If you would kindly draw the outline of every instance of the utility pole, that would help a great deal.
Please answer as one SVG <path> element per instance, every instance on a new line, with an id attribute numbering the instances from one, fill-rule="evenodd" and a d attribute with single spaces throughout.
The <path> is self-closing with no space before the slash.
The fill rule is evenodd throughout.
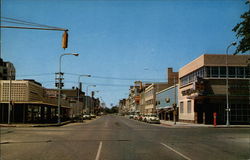
<path id="1" fill-rule="evenodd" d="M 176 126 L 176 108 L 177 110 L 176 97 L 177 97 L 176 94 L 176 78 L 174 75 L 174 88 L 175 86 L 174 91 L 174 99 L 175 99 L 173 107 L 174 107 L 174 123 Z"/>

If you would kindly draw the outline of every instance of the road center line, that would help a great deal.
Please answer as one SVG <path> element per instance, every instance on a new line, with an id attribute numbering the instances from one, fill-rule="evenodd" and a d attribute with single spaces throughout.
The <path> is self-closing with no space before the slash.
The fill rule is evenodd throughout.
<path id="1" fill-rule="evenodd" d="M 100 142 L 97 154 L 95 160 L 99 160 L 100 155 L 102 147 L 102 141 L 100 141 Z"/>
<path id="2" fill-rule="evenodd" d="M 178 154 L 187 160 L 191 160 L 192 159 L 188 157 L 177 151 L 171 147 L 163 143 L 161 143 L 162 145 L 171 150 Z"/>

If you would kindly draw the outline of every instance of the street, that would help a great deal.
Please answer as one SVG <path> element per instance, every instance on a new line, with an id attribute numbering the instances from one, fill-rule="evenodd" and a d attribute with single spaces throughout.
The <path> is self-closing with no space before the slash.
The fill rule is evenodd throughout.
<path id="1" fill-rule="evenodd" d="M 185 159 L 199 160 L 202 159 L 227 159 L 250 159 L 250 128 L 173 128 L 157 124 L 150 124 L 128 119 L 124 117 L 111 115 L 107 115 L 88 123 L 76 124 L 72 123 L 61 127 L 43 127 L 9 128 L 5 127 L 1 128 L 1 160 L 78 160 L 119 160 L 123 159 L 128 160 L 148 160 Z"/>

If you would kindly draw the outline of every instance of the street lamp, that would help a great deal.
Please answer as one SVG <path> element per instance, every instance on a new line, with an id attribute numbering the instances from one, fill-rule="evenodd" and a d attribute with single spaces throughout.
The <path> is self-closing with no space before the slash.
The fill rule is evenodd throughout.
<path id="1" fill-rule="evenodd" d="M 87 101 L 88 91 L 88 87 L 96 87 L 96 85 L 87 85 L 86 88 L 86 95 L 85 106 L 85 110 L 87 110 Z"/>
<path id="2" fill-rule="evenodd" d="M 80 84 L 80 78 L 83 77 L 91 77 L 91 75 L 79 75 L 78 78 L 78 90 L 77 94 L 79 95 L 77 95 L 78 99 L 77 97 L 78 101 L 78 105 L 77 105 L 79 109 L 80 110 L 80 104 L 79 106 L 80 102 L 80 87 L 81 89 Z M 80 111 L 79 110 L 79 115 L 80 113 L 81 112 L 82 114 L 83 116 L 83 113 L 83 109 L 81 109 L 82 111 Z M 82 121 L 83 119 L 83 118 L 82 116 Z"/>
<path id="3" fill-rule="evenodd" d="M 66 55 L 72 55 L 77 56 L 80 54 L 76 53 L 63 53 L 65 54 L 61 54 L 59 60 L 59 76 L 58 81 L 59 79 L 58 88 L 58 124 L 62 123 L 61 122 L 60 115 L 61 99 L 61 87 L 62 89 L 61 83 L 62 79 L 61 76 L 62 74 L 61 69 L 61 65 L 62 57 Z"/>
<path id="4" fill-rule="evenodd" d="M 228 127 L 230 126 L 229 117 L 229 110 L 230 112 L 229 106 L 229 102 L 228 87 L 228 51 L 231 46 L 234 46 L 238 43 L 234 42 L 233 42 L 227 47 L 226 52 L 226 106 L 227 104 L 226 108 L 227 116 L 226 122 L 226 126 Z"/>

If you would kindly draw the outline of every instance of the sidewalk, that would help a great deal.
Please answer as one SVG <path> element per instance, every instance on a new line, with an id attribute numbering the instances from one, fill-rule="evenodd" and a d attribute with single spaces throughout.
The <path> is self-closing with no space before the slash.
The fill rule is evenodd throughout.
<path id="1" fill-rule="evenodd" d="M 23 123 L 15 124 L 16 123 L 12 124 L 0 124 L 0 127 L 58 127 L 68 125 L 70 124 L 75 125 L 84 124 L 82 123 L 87 124 L 91 122 L 100 118 L 100 116 L 97 116 L 96 118 L 89 120 L 84 120 L 83 122 L 79 122 L 69 121 L 61 122 L 61 124 L 54 123 L 44 124 L 21 124 Z"/>
<path id="2" fill-rule="evenodd" d="M 14 124 L 16 123 L 12 124 L 0 124 L 0 127 L 51 127 L 62 126 L 70 123 L 74 123 L 71 121 L 64 121 L 66 122 L 61 122 L 61 124 L 54 123 L 44 124 Z"/>
<path id="3" fill-rule="evenodd" d="M 160 119 L 161 125 L 170 127 L 179 128 L 196 128 L 194 127 L 198 128 L 196 127 L 200 128 L 202 127 L 207 128 L 229 128 L 225 125 L 218 125 L 215 127 L 213 125 L 209 124 L 198 124 L 190 123 L 180 122 L 176 122 L 176 123 L 175 125 L 173 121 L 169 121 L 161 120 Z M 250 128 L 250 125 L 230 125 L 230 128 Z"/>

